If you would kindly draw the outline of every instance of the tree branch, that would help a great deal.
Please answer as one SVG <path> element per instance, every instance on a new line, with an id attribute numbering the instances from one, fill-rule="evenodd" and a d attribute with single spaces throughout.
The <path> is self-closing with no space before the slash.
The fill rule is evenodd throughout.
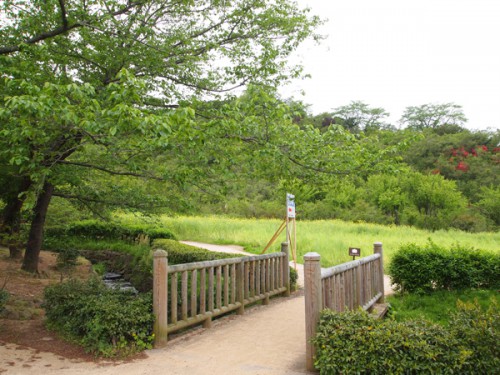
<path id="1" fill-rule="evenodd" d="M 119 175 L 136 177 L 141 178 L 145 178 L 160 181 L 165 181 L 165 179 L 156 176 L 140 174 L 131 172 L 123 172 L 115 171 L 102 167 L 86 163 L 69 161 L 64 160 L 60 160 L 58 164 L 74 165 L 87 168 L 99 170 L 112 175 Z"/>
<path id="2" fill-rule="evenodd" d="M 168 207 L 165 205 L 159 205 L 137 204 L 133 204 L 127 203 L 129 202 L 125 200 L 115 201 L 111 201 L 95 198 L 86 197 L 78 195 L 67 194 L 60 192 L 54 191 L 53 195 L 62 198 L 72 200 L 76 200 L 80 202 L 86 206 L 93 212 L 95 211 L 90 207 L 90 203 L 104 204 L 106 205 L 122 207 L 138 208 L 142 208 L 146 207 L 155 208 Z"/>
<path id="3" fill-rule="evenodd" d="M 62 16 L 62 25 L 54 29 L 49 31 L 43 32 L 31 38 L 24 40 L 23 44 L 35 44 L 41 41 L 55 37 L 77 28 L 81 27 L 86 26 L 82 21 L 78 21 L 70 25 L 68 22 L 66 13 L 65 9 L 64 0 L 59 0 L 59 4 L 61 8 Z M 142 5 L 145 1 L 135 1 L 137 2 L 132 2 L 123 8 L 111 13 L 111 16 L 115 16 L 123 14 L 136 7 Z M 0 47 L 0 55 L 8 54 L 19 51 L 21 48 L 20 43 L 19 45 Z"/>
<path id="4" fill-rule="evenodd" d="M 295 164 L 303 168 L 311 170 L 316 172 L 328 174 L 337 175 L 348 175 L 354 172 L 357 169 L 353 169 L 352 171 L 334 171 L 328 170 L 321 168 L 317 168 L 310 166 L 308 166 L 291 157 L 292 156 L 287 156 L 290 161 Z"/>

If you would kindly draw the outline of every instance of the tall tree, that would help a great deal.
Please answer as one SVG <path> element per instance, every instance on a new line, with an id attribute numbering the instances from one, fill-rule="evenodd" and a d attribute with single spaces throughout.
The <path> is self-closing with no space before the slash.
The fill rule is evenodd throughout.
<path id="1" fill-rule="evenodd" d="M 218 94 L 250 82 L 259 82 L 273 85 L 300 74 L 300 67 L 289 66 L 287 57 L 300 42 L 311 35 L 320 21 L 287 0 L 263 1 L 173 1 L 145 0 L 139 1 L 111 0 L 35 0 L 31 1 L 11 0 L 0 5 L 0 65 L 3 76 L 0 103 L 2 160 L 18 168 L 18 178 L 29 178 L 29 184 L 38 194 L 30 236 L 27 261 L 22 268 L 35 272 L 45 214 L 60 164 L 83 167 L 77 155 L 94 147 L 98 148 L 100 157 L 95 159 L 96 164 L 86 163 L 88 167 L 105 168 L 116 174 L 138 174 L 138 168 L 148 170 L 146 160 L 172 142 L 172 134 L 180 138 L 197 129 L 189 124 L 195 114 L 180 103 L 194 95 Z"/>
<path id="2" fill-rule="evenodd" d="M 420 131 L 426 129 L 437 129 L 444 127 L 449 129 L 454 126 L 459 128 L 463 126 L 467 121 L 462 109 L 462 106 L 452 103 L 445 103 L 443 104 L 426 104 L 418 106 L 411 106 L 406 108 L 400 120 L 400 123 L 411 129 L 418 130 Z"/>
<path id="3" fill-rule="evenodd" d="M 383 121 L 390 115 L 382 108 L 372 108 L 367 104 L 361 101 L 352 101 L 350 104 L 338 107 L 334 110 L 332 114 L 334 118 L 338 118 L 340 120 L 340 124 L 344 126 L 347 130 L 354 132 L 365 131 L 371 131 L 379 129 L 388 125 Z"/>

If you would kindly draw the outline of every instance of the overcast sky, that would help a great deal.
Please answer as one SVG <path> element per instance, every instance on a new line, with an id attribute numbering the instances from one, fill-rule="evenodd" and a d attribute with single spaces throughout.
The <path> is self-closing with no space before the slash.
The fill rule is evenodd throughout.
<path id="1" fill-rule="evenodd" d="M 305 72 L 311 74 L 312 78 L 296 81 L 280 91 L 283 97 L 293 97 L 311 105 L 312 114 L 318 114 L 349 103 L 354 100 L 360 100 L 374 107 L 382 107 L 391 114 L 389 121 L 395 125 L 406 107 L 432 103 L 442 103 L 453 102 L 462 106 L 468 120 L 467 127 L 471 129 L 499 129 L 500 122 L 500 0 L 348 0 L 342 1 L 320 0 L 299 0 L 299 4 L 311 6 L 313 14 L 329 19 L 319 32 L 329 37 L 320 44 L 304 43 L 293 58 L 305 66 Z"/>

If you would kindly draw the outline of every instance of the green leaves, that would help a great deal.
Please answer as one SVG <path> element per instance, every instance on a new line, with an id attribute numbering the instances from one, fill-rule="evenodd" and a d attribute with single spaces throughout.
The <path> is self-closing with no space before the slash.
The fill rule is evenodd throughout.
<path id="1" fill-rule="evenodd" d="M 403 245 L 393 256 L 389 271 L 392 281 L 400 291 L 414 293 L 426 293 L 436 290 L 442 290 L 472 288 L 497 288 L 500 284 L 500 256 L 493 253 L 460 246 L 458 244 L 449 249 L 441 247 L 429 241 L 426 246 L 420 247 L 413 244 Z"/>
<path id="2" fill-rule="evenodd" d="M 46 288 L 44 295 L 44 303 L 48 325 L 62 334 L 79 342 L 89 351 L 105 357 L 121 356 L 151 348 L 153 340 L 152 331 L 154 316 L 152 312 L 152 299 L 150 294 L 135 296 L 122 292 L 109 290 L 98 280 L 92 280 L 85 282 L 71 280 L 69 281 Z"/>
<path id="3" fill-rule="evenodd" d="M 317 350 L 315 365 L 321 374 L 400 374 L 437 373 L 444 374 L 467 373 L 486 373 L 495 372 L 499 364 L 497 344 L 499 333 L 498 305 L 493 304 L 488 311 L 484 311 L 477 305 L 459 305 L 457 313 L 450 323 L 449 329 L 424 321 L 415 321 L 397 322 L 393 320 L 381 320 L 373 318 L 363 311 L 351 311 L 340 313 L 327 310 L 322 312 L 316 335 L 313 341 Z"/>

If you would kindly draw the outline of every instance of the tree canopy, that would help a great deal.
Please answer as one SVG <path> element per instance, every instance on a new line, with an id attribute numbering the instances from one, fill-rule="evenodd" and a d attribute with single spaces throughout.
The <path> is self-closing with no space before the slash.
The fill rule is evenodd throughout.
<path id="1" fill-rule="evenodd" d="M 2 120 L 0 161 L 11 168 L 10 174 L 28 181 L 7 197 L 19 197 L 20 205 L 6 205 L 3 215 L 3 231 L 8 232 L 17 227 L 5 219 L 11 217 L 17 223 L 22 203 L 29 189 L 36 192 L 35 211 L 46 211 L 52 194 L 59 194 L 58 189 L 66 190 L 76 178 L 86 178 L 81 169 L 90 168 L 111 174 L 174 180 L 181 180 L 186 167 L 177 167 L 183 160 L 166 160 L 164 164 L 152 162 L 156 157 L 189 147 L 193 139 L 200 140 L 202 132 L 195 124 L 195 112 L 187 104 L 196 96 L 221 93 L 250 82 L 273 85 L 300 74 L 301 67 L 289 66 L 287 57 L 300 42 L 314 35 L 314 29 L 321 21 L 290 1 L 166 1 L 151 0 L 127 1 L 123 0 L 39 1 L 12 0 L 3 2 L 0 8 L 0 63 L 2 74 L 0 101 L 0 116 Z M 34 212 L 23 269 L 35 271 L 45 216 L 44 212 Z M 191 159 L 202 159 L 203 148 L 191 148 Z M 197 168 L 206 176 L 211 169 Z M 30 261 L 26 260 L 28 254 L 34 254 Z"/>

